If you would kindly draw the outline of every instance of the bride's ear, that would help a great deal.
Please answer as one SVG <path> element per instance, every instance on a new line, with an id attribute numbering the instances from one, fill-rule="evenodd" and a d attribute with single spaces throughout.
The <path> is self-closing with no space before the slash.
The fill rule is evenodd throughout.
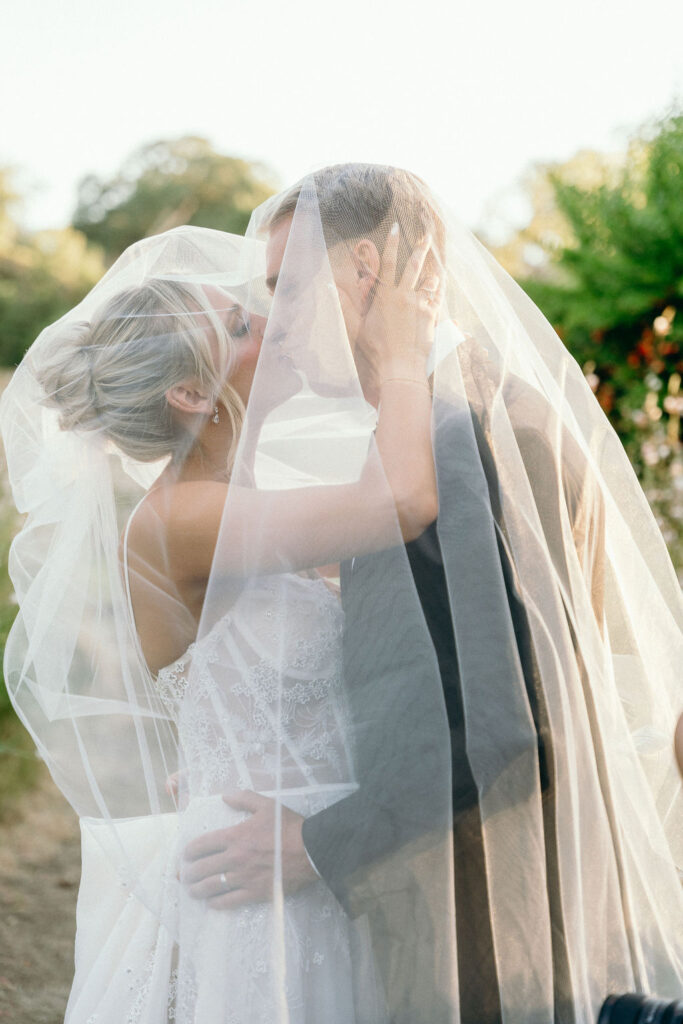
<path id="1" fill-rule="evenodd" d="M 171 408 L 185 414 L 194 415 L 200 414 L 207 415 L 213 413 L 214 403 L 204 387 L 197 380 L 182 381 L 168 389 L 165 394 L 166 399 Z"/>

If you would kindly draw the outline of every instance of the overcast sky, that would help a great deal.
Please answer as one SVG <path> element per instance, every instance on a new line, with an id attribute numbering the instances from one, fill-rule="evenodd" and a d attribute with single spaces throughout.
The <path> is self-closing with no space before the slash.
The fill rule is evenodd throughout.
<path id="1" fill-rule="evenodd" d="M 267 163 L 283 186 L 324 163 L 353 159 L 400 164 L 420 173 L 472 228 L 482 224 L 488 206 L 511 188 L 531 162 L 564 159 L 585 146 L 610 151 L 620 148 L 627 133 L 644 120 L 665 111 L 683 92 L 680 42 L 683 37 L 683 5 L 677 0 L 505 0 L 378 2 L 371 0 L 262 0 L 61 0 L 6 1 L 0 20 L 0 163 L 17 167 L 19 186 L 30 193 L 24 220 L 34 228 L 67 224 L 74 205 L 76 183 L 88 171 L 110 176 L 130 152 L 145 142 L 190 133 L 205 135 L 219 151 Z"/>

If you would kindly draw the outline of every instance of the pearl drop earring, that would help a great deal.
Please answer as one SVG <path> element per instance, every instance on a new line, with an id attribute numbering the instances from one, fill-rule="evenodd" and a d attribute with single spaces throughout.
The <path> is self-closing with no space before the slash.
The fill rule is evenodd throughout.
<path id="1" fill-rule="evenodd" d="M 215 424 L 219 424 L 220 420 L 219 419 L 219 412 L 217 404 L 214 408 L 214 414 L 212 418 L 212 422 Z"/>

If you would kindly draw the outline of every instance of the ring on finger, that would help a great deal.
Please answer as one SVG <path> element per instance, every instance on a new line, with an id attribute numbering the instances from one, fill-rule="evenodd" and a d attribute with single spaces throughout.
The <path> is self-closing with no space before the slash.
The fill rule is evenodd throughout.
<path id="1" fill-rule="evenodd" d="M 229 893 L 230 887 L 227 880 L 226 874 L 223 872 L 218 876 L 224 891 Z"/>

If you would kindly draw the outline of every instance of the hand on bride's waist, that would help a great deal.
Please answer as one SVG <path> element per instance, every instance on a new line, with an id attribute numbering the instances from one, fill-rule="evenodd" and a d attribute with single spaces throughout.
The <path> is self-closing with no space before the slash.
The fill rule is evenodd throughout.
<path id="1" fill-rule="evenodd" d="M 236 825 L 205 833 L 190 841 L 184 850 L 180 873 L 181 882 L 185 884 L 191 897 L 206 901 L 213 909 L 231 909 L 251 903 L 271 901 L 273 894 L 273 880 L 275 871 L 278 804 L 275 800 L 252 791 L 233 791 L 222 796 L 225 803 L 233 809 L 249 813 L 249 818 Z M 303 817 L 280 803 L 281 825 L 279 829 L 284 893 L 292 893 L 316 880 L 318 876 L 307 855 L 302 838 Z"/>

